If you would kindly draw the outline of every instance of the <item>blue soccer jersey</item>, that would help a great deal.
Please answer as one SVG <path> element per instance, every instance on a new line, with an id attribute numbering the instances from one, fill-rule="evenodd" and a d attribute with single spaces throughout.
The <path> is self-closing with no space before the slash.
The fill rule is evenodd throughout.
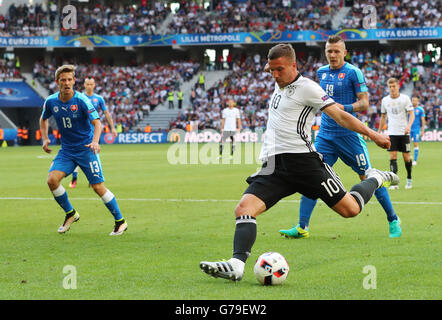
<path id="1" fill-rule="evenodd" d="M 318 69 L 317 74 L 320 81 L 320 85 L 328 95 L 335 101 L 343 105 L 348 104 L 352 104 L 358 100 L 357 95 L 359 93 L 368 91 L 365 81 L 365 79 L 360 69 L 346 62 L 340 69 L 331 69 L 329 64 Z M 343 127 L 338 124 L 330 117 L 326 114 L 322 113 L 321 125 L 318 134 L 326 138 L 330 138 L 355 134 L 354 132 Z M 351 113 L 355 116 L 355 113 Z"/>
<path id="2" fill-rule="evenodd" d="M 424 109 L 420 106 L 419 106 L 415 108 L 414 109 L 415 118 L 411 128 L 411 132 L 416 132 L 420 133 L 422 124 L 422 117 L 425 117 L 425 113 Z"/>
<path id="3" fill-rule="evenodd" d="M 42 118 L 45 120 L 54 115 L 61 137 L 61 141 L 62 149 L 66 151 L 74 154 L 80 151 L 84 151 L 87 144 L 92 142 L 94 129 L 91 123 L 92 120 L 99 119 L 99 116 L 96 110 L 88 98 L 82 93 L 75 91 L 73 97 L 64 104 L 59 98 L 59 92 L 57 92 L 47 98 L 43 107 Z"/>
<path id="4" fill-rule="evenodd" d="M 104 98 L 100 95 L 94 93 L 92 96 L 88 96 L 85 92 L 84 94 L 87 98 L 88 97 L 94 107 L 97 111 L 101 110 L 102 112 L 107 110 L 107 108 L 105 104 Z"/>

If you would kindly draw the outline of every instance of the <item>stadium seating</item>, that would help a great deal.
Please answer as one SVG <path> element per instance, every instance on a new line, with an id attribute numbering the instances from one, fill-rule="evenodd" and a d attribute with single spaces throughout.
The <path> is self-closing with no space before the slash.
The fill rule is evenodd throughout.
<path id="1" fill-rule="evenodd" d="M 397 1 L 399 0 L 393 1 L 393 5 L 388 5 L 389 1 L 384 0 L 380 1 L 368 0 L 363 1 L 355 1 L 349 13 L 345 18 L 339 28 L 362 28 L 363 16 L 364 18 L 363 10 L 364 6 L 371 5 L 376 8 L 377 18 L 376 28 L 404 28 L 431 27 L 442 26 L 442 17 L 440 11 L 440 1 L 434 0 L 422 2 L 415 0 Z"/>
<path id="2" fill-rule="evenodd" d="M 154 63 L 150 63 L 139 66 L 116 67 L 91 64 L 87 65 L 79 64 L 76 70 L 77 83 L 76 90 L 80 91 L 84 91 L 83 84 L 85 77 L 94 77 L 96 84 L 95 92 L 103 96 L 111 113 L 115 124 L 119 123 L 123 125 L 123 130 L 128 131 L 140 121 L 145 113 L 147 113 L 166 100 L 168 90 L 173 90 L 179 87 L 182 82 L 190 79 L 199 71 L 199 64 L 189 61 L 173 61 L 167 65 L 161 65 Z M 38 62 L 34 65 L 33 76 L 52 93 L 58 90 L 53 78 L 56 68 L 55 63 L 49 64 Z"/>

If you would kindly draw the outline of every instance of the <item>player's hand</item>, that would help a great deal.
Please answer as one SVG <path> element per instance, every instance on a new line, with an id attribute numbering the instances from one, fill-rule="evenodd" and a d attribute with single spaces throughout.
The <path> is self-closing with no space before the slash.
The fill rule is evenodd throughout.
<path id="1" fill-rule="evenodd" d="M 408 125 L 405 129 L 404 135 L 405 134 L 406 135 L 410 134 L 411 129 L 410 128 Z"/>
<path id="2" fill-rule="evenodd" d="M 117 137 L 118 133 L 115 128 L 112 128 L 111 132 L 112 130 L 112 135 L 115 137 Z"/>
<path id="3" fill-rule="evenodd" d="M 93 141 L 89 144 L 84 147 L 86 147 L 90 148 L 91 152 L 95 153 L 93 154 L 98 154 L 100 151 L 100 147 L 99 143 Z"/>
<path id="4" fill-rule="evenodd" d="M 374 132 L 374 133 L 370 138 L 380 147 L 384 149 L 389 149 L 391 145 L 390 138 L 388 135 L 378 133 Z"/>
<path id="5" fill-rule="evenodd" d="M 43 144 L 42 146 L 43 150 L 47 153 L 51 153 L 52 151 L 53 150 L 49 148 L 50 140 L 51 139 L 45 139 L 47 140 L 43 140 Z"/>

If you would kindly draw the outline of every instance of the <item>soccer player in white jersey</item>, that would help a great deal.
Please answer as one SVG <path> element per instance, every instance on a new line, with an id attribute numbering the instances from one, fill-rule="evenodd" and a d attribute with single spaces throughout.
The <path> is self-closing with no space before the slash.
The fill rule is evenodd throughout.
<path id="1" fill-rule="evenodd" d="M 322 156 L 316 151 L 311 139 L 311 127 L 314 116 L 320 110 L 326 113 L 342 126 L 368 136 L 380 147 L 387 149 L 390 145 L 389 137 L 371 130 L 356 118 L 343 110 L 344 106 L 334 102 L 316 82 L 302 76 L 297 70 L 295 51 L 290 44 L 278 44 L 270 49 L 268 56 L 269 69 L 276 83 L 274 92 L 269 102 L 269 116 L 264 140 L 260 155 L 263 164 L 262 169 L 246 179 L 249 185 L 235 209 L 236 225 L 233 243 L 233 256 L 230 260 L 213 262 L 205 261 L 200 262 L 201 270 L 211 276 L 237 281 L 242 280 L 245 263 L 250 254 L 257 235 L 257 226 L 256 217 L 270 208 L 283 198 L 298 192 L 313 199 L 321 198 L 327 205 L 343 217 L 348 218 L 358 215 L 377 189 L 385 185 L 399 184 L 399 178 L 396 174 L 372 169 L 367 172 L 367 179 L 354 186 L 348 193 L 334 170 L 322 160 Z"/>
<path id="2" fill-rule="evenodd" d="M 95 83 L 94 78 L 88 77 L 84 81 L 84 85 L 85 91 L 84 93 L 89 99 L 97 111 L 101 110 L 103 113 L 114 137 L 116 137 L 118 134 L 116 130 L 111 116 L 105 104 L 104 98 L 100 95 L 94 93 Z M 79 169 L 78 165 L 74 170 L 72 174 L 72 179 L 69 185 L 70 188 L 75 188 L 77 184 L 77 180 Z"/>
<path id="3" fill-rule="evenodd" d="M 220 159 L 222 156 L 223 148 L 224 144 L 229 137 L 231 138 L 231 156 L 232 158 L 235 148 L 235 141 L 234 137 L 237 132 L 240 132 L 241 128 L 241 120 L 240 113 L 239 109 L 235 107 L 236 103 L 233 99 L 228 99 L 228 107 L 222 110 L 221 129 L 221 135 L 222 135 L 219 148 Z"/>
<path id="4" fill-rule="evenodd" d="M 414 109 L 410 99 L 407 95 L 399 93 L 399 81 L 395 78 L 390 78 L 387 82 L 388 85 L 389 95 L 382 99 L 381 110 L 381 116 L 379 126 L 379 132 L 381 131 L 388 118 L 388 135 L 390 136 L 391 146 L 388 150 L 390 153 L 390 170 L 396 174 L 398 170 L 397 161 L 397 151 L 402 152 L 407 172 L 407 180 L 405 188 L 408 189 L 412 188 L 412 178 L 411 174 L 412 168 L 412 161 L 410 157 L 411 146 L 410 143 L 410 131 L 415 118 Z M 398 189 L 398 186 L 391 186 L 390 189 Z"/>

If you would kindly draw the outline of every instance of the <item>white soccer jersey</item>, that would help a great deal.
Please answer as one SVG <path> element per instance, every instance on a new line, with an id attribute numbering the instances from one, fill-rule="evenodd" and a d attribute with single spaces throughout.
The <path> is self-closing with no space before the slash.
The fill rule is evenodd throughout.
<path id="1" fill-rule="evenodd" d="M 410 99 L 407 95 L 401 94 L 397 98 L 393 99 L 390 95 L 387 96 L 382 99 L 381 110 L 382 114 L 386 113 L 388 121 L 388 135 L 405 135 L 405 129 L 408 123 L 408 112 L 414 110 Z"/>
<path id="2" fill-rule="evenodd" d="M 269 112 L 267 126 L 263 144 L 260 155 L 260 160 L 264 161 L 270 156 L 283 153 L 303 153 L 316 151 L 311 139 L 311 131 L 312 123 L 316 113 L 334 102 L 316 82 L 304 77 L 299 74 L 295 81 L 282 89 L 275 83 L 275 90 L 269 102 Z"/>
<path id="3" fill-rule="evenodd" d="M 223 131 L 236 131 L 237 129 L 237 119 L 240 118 L 240 113 L 239 109 L 235 107 L 231 109 L 227 107 L 228 108 L 223 109 L 222 114 L 222 118 L 225 119 Z"/>

